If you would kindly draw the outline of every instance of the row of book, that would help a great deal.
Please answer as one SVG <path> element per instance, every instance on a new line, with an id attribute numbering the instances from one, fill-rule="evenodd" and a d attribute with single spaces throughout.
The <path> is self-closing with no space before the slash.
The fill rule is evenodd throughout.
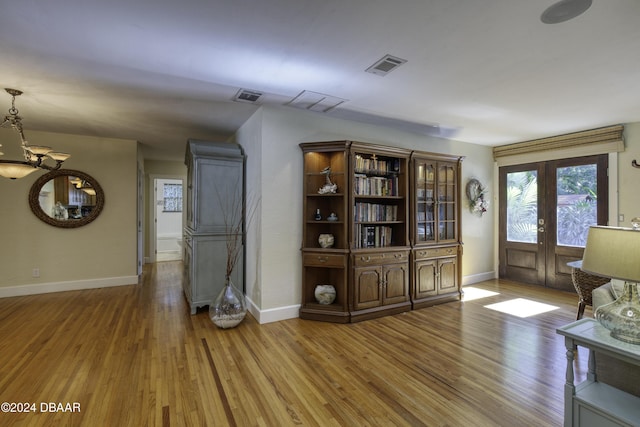
<path id="1" fill-rule="evenodd" d="M 357 222 L 397 221 L 398 207 L 397 205 L 387 205 L 359 202 L 355 203 L 354 216 L 354 220 Z"/>
<path id="2" fill-rule="evenodd" d="M 359 173 L 374 173 L 381 174 L 396 173 L 400 172 L 400 163 L 399 159 L 380 159 L 375 156 L 371 158 L 365 158 L 359 155 L 355 155 L 355 171 Z"/>
<path id="3" fill-rule="evenodd" d="M 372 177 L 361 174 L 356 174 L 354 177 L 354 191 L 356 195 L 375 196 L 398 196 L 398 177 L 396 176 L 390 178 L 380 177 Z"/>
<path id="4" fill-rule="evenodd" d="M 362 225 L 356 228 L 356 248 L 384 247 L 392 245 L 392 228 L 388 226 L 370 226 Z"/>

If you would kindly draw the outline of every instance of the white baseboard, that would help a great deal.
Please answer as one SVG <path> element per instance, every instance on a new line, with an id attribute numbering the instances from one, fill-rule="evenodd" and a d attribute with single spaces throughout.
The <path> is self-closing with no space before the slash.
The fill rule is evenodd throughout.
<path id="1" fill-rule="evenodd" d="M 257 321 L 261 324 L 269 323 L 284 320 L 295 318 L 299 317 L 299 313 L 300 305 L 295 305 L 275 308 L 275 309 L 260 310 L 253 302 L 250 298 L 246 297 L 248 308 L 248 310 Z"/>
<path id="2" fill-rule="evenodd" d="M 497 278 L 497 275 L 495 271 L 488 272 L 471 275 L 465 276 L 462 279 L 462 286 L 473 284 Z"/>
<path id="3" fill-rule="evenodd" d="M 95 289 L 98 288 L 138 284 L 138 276 L 124 276 L 119 277 L 95 279 L 72 281 L 22 285 L 20 286 L 0 287 L 0 298 L 50 293 L 77 290 Z"/>

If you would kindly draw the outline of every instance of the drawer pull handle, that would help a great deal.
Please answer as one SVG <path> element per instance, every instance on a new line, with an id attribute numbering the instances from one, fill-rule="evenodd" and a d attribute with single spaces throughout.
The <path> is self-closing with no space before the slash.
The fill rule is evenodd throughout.
<path id="1" fill-rule="evenodd" d="M 403 256 L 403 254 L 394 254 L 395 258 L 398 259 L 402 258 Z"/>
<path id="2" fill-rule="evenodd" d="M 367 256 L 366 259 L 363 255 L 361 258 L 361 260 L 364 262 L 370 262 L 371 258 L 370 260 L 370 256 Z"/>
<path id="3" fill-rule="evenodd" d="M 322 263 L 324 263 L 328 261 L 328 257 L 324 256 L 318 256 L 318 261 Z"/>

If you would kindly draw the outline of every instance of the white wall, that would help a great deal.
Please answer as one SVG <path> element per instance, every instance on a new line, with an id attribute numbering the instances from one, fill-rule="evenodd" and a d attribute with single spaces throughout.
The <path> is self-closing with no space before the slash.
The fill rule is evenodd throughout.
<path id="1" fill-rule="evenodd" d="M 259 318 L 262 299 L 261 274 L 263 270 L 263 259 L 261 255 L 262 243 L 262 201 L 263 195 L 262 158 L 262 151 L 263 143 L 262 139 L 263 115 L 263 110 L 259 109 L 236 133 L 234 142 L 238 143 L 242 146 L 246 156 L 245 171 L 245 181 L 247 204 L 246 210 L 252 215 L 246 220 L 245 263 L 245 277 L 246 295 L 248 299 L 250 309 L 256 318 Z"/>
<path id="2" fill-rule="evenodd" d="M 297 308 L 300 303 L 301 277 L 302 208 L 302 154 L 298 144 L 305 141 L 354 140 L 419 150 L 467 156 L 463 164 L 462 185 L 472 176 L 489 184 L 494 169 L 491 148 L 413 134 L 375 126 L 340 120 L 310 112 L 300 111 L 284 107 L 263 107 L 237 132 L 237 141 L 247 150 L 247 192 L 261 192 L 261 205 L 259 219 L 249 231 L 248 244 L 247 277 L 253 281 L 248 288 L 247 294 L 258 311 L 258 320 L 262 322 L 297 316 Z M 464 210 L 462 221 L 470 224 L 463 227 L 462 239 L 465 244 L 462 267 L 465 280 L 493 277 L 493 241 L 494 227 L 491 212 L 482 218 L 472 217 Z"/>
<path id="3" fill-rule="evenodd" d="M 27 136 L 31 144 L 53 146 L 56 150 L 70 153 L 72 157 L 64 163 L 64 168 L 79 170 L 88 174 L 99 182 L 105 192 L 105 207 L 99 217 L 87 225 L 76 229 L 66 229 L 54 227 L 39 220 L 30 210 L 28 196 L 31 185 L 44 173 L 37 171 L 24 178 L 16 180 L 0 179 L 0 192 L 2 199 L 0 206 L 0 234 L 4 243 L 0 247 L 0 296 L 6 296 L 115 285 L 137 283 L 136 203 L 137 141 L 90 137 L 42 132 L 27 131 Z M 18 159 L 20 154 L 13 149 L 18 143 L 17 135 L 11 129 L 0 129 L 0 138 L 3 143 L 4 159 Z M 32 268 L 40 268 L 40 277 L 32 277 Z"/>
<path id="4" fill-rule="evenodd" d="M 617 176 L 618 178 L 618 214 L 624 215 L 624 220 L 617 225 L 627 227 L 631 227 L 630 220 L 635 217 L 640 217 L 640 196 L 638 196 L 638 190 L 640 187 L 640 169 L 632 167 L 631 163 L 633 159 L 640 163 L 640 123 L 636 123 L 626 124 L 624 133 L 625 143 L 625 151 L 618 154 Z"/>
<path id="5" fill-rule="evenodd" d="M 493 236 L 497 233 L 496 223 L 493 219 L 498 217 L 498 194 L 493 188 L 493 156 L 491 148 L 472 144 L 464 144 L 461 149 L 466 157 L 463 163 L 463 170 L 461 184 L 462 217 L 461 219 L 463 248 L 462 267 L 463 285 L 475 283 L 496 277 L 497 271 L 493 260 L 494 242 Z M 466 184 L 471 177 L 477 179 L 488 189 L 484 198 L 490 202 L 486 213 L 481 216 L 471 213 L 469 209 L 469 202 L 466 196 Z"/>

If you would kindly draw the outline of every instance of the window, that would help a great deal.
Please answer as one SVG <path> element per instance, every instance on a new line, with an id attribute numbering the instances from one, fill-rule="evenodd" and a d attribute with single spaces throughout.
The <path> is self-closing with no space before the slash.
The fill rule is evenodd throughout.
<path id="1" fill-rule="evenodd" d="M 557 245 L 585 247 L 588 230 L 590 226 L 598 224 L 597 209 L 597 164 L 589 164 L 556 168 L 557 200 Z"/>
<path id="2" fill-rule="evenodd" d="M 507 174 L 507 187 L 506 191 L 507 209 L 507 240 L 513 242 L 537 243 L 538 235 L 538 201 L 537 170 L 528 170 L 524 171 L 512 172 Z"/>
<path id="3" fill-rule="evenodd" d="M 182 184 L 164 184 L 163 191 L 163 212 L 182 212 L 182 206 L 183 202 L 182 193 Z"/>

